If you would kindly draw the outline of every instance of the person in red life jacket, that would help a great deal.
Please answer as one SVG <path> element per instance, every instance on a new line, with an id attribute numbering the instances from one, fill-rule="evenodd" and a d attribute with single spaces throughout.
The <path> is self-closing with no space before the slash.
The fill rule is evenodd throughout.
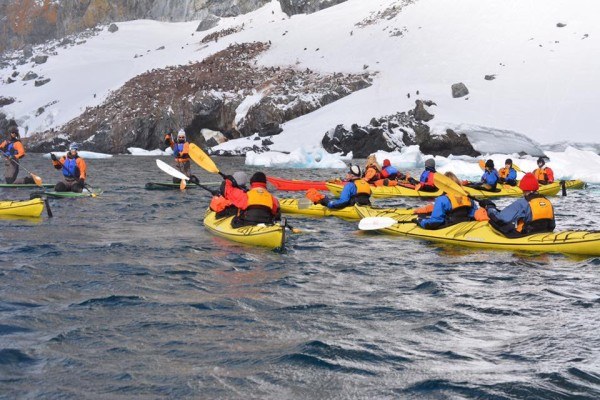
<path id="1" fill-rule="evenodd" d="M 487 191 L 496 191 L 497 184 L 499 180 L 499 175 L 497 171 L 494 166 L 493 160 L 488 159 L 485 164 L 485 169 L 483 174 L 481 178 L 481 181 L 473 184 L 469 184 L 468 186 L 474 188 Z"/>
<path id="2" fill-rule="evenodd" d="M 364 174 L 364 179 L 368 184 L 373 184 L 380 179 L 381 175 L 381 168 L 376 159 L 376 155 L 372 154 L 367 157 L 365 169 Z"/>
<path id="3" fill-rule="evenodd" d="M 19 130 L 15 125 L 7 129 L 9 135 L 9 139 L 0 143 L 0 150 L 3 156 L 5 168 L 4 173 L 6 184 L 15 184 L 34 183 L 33 179 L 29 177 L 18 179 L 17 178 L 19 171 L 19 166 L 16 161 L 19 160 L 25 156 L 25 150 L 20 140 Z"/>
<path id="4" fill-rule="evenodd" d="M 235 228 L 243 226 L 262 224 L 273 224 L 281 218 L 278 199 L 268 192 L 266 175 L 262 172 L 255 172 L 250 179 L 250 189 L 245 193 L 247 197 L 247 203 L 245 208 L 241 209 L 238 215 L 232 221 L 232 226 Z"/>
<path id="5" fill-rule="evenodd" d="M 435 160 L 432 158 L 425 160 L 425 169 L 421 175 L 419 182 L 412 178 L 409 178 L 409 182 L 415 185 L 415 190 L 430 192 L 434 192 L 439 189 L 435 186 L 433 178 L 436 171 L 435 165 Z"/>
<path id="6" fill-rule="evenodd" d="M 384 159 L 382 169 L 380 175 L 380 179 L 374 182 L 375 186 L 395 186 L 398 184 L 398 180 L 405 180 L 406 176 L 400 172 L 397 168 L 393 167 L 389 159 Z"/>
<path id="7" fill-rule="evenodd" d="M 532 172 L 533 173 L 539 184 L 549 184 L 554 182 L 554 175 L 553 171 L 549 167 L 545 166 L 545 161 L 541 156 L 537 161 L 538 168 Z"/>
<path id="8" fill-rule="evenodd" d="M 77 143 L 71 143 L 67 154 L 59 159 L 52 153 L 50 154 L 53 165 L 57 170 L 62 170 L 64 180 L 56 184 L 54 189 L 58 192 L 66 192 L 70 191 L 80 193 L 82 192 L 85 186 L 85 181 L 87 174 L 87 167 L 85 161 L 78 154 L 78 147 Z"/>
<path id="9" fill-rule="evenodd" d="M 364 178 L 361 179 L 361 171 L 359 165 L 351 165 L 346 176 L 346 183 L 340 195 L 339 199 L 332 199 L 325 197 L 319 201 L 320 204 L 329 208 L 336 209 L 342 208 L 356 204 L 363 205 L 370 205 L 371 188 Z"/>
<path id="10" fill-rule="evenodd" d="M 541 232 L 552 232 L 555 228 L 555 218 L 552 204 L 548 199 L 538 193 L 539 187 L 538 179 L 531 173 L 527 173 L 521 180 L 518 187 L 523 190 L 524 196 L 503 209 L 502 211 L 498 211 L 494 203 L 488 200 L 482 200 L 478 203 L 486 209 L 492 226 L 507 236 L 519 236 Z"/>
<path id="11" fill-rule="evenodd" d="M 195 183 L 199 183 L 198 179 L 195 175 L 191 175 L 191 166 L 189 152 L 189 144 L 186 139 L 186 132 L 182 129 L 178 132 L 176 142 L 172 138 L 172 133 L 167 133 L 165 137 L 165 145 L 170 146 L 173 151 L 173 155 L 175 158 L 175 167 L 186 176 L 190 177 L 190 182 Z M 173 178 L 173 183 L 179 183 L 181 179 Z"/>
<path id="12" fill-rule="evenodd" d="M 427 229 L 437 229 L 456 224 L 461 222 L 472 221 L 477 208 L 476 204 L 469 197 L 445 193 L 436 198 L 433 206 L 433 210 L 429 218 L 419 219 L 412 219 L 416 223 L 422 228 Z M 462 182 L 451 172 L 447 172 L 443 174 L 451 179 L 460 186 Z"/>
<path id="13" fill-rule="evenodd" d="M 239 214 L 239 210 L 247 208 L 248 198 L 247 193 L 247 177 L 244 171 L 237 171 L 232 176 L 226 175 L 218 191 L 213 191 L 213 197 L 210 204 L 210 209 L 216 212 L 216 218 L 222 218 Z"/>
<path id="14" fill-rule="evenodd" d="M 513 167 L 513 163 L 511 159 L 506 159 L 505 163 L 505 167 L 500 169 L 498 172 L 499 178 L 499 182 L 513 186 L 517 186 L 517 172 Z"/>

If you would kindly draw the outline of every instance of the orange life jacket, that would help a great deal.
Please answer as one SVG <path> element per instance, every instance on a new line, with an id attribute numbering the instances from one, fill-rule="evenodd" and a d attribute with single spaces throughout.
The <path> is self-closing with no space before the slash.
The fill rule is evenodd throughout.
<path id="1" fill-rule="evenodd" d="M 247 192 L 248 198 L 248 208 L 260 206 L 261 207 L 265 207 L 271 210 L 273 206 L 273 201 L 272 196 L 266 189 L 261 187 L 256 187 L 258 188 L 253 188 Z"/>
<path id="2" fill-rule="evenodd" d="M 446 194 L 446 196 L 450 201 L 452 208 L 453 209 L 446 214 L 446 223 L 449 224 L 468 221 L 472 219 L 469 216 L 470 211 L 472 206 L 472 200 L 465 196 Z"/>
<path id="3" fill-rule="evenodd" d="M 370 165 L 366 167 L 364 177 L 366 181 L 370 183 L 380 179 L 380 173 L 377 168 L 373 165 Z"/>
<path id="4" fill-rule="evenodd" d="M 239 215 L 240 218 L 247 223 L 254 224 L 263 223 L 268 224 L 273 223 L 274 214 L 273 216 L 274 199 L 272 195 L 268 192 L 266 188 L 262 186 L 258 186 L 250 189 L 247 193 L 248 201 L 246 209 L 241 211 Z"/>
<path id="5" fill-rule="evenodd" d="M 502 167 L 504 168 L 499 169 L 498 172 L 500 178 L 505 179 L 508 177 L 510 170 L 510 168 Z"/>
<path id="6" fill-rule="evenodd" d="M 531 210 L 532 218 L 531 222 L 527 223 L 523 220 L 518 220 L 516 228 L 516 232 L 527 233 L 553 231 L 555 223 L 553 207 L 549 200 L 543 196 L 538 194 L 533 194 L 526 198 L 529 203 Z"/>
<path id="7" fill-rule="evenodd" d="M 548 167 L 544 167 L 542 168 L 537 168 L 533 173 L 536 179 L 540 182 L 548 183 L 552 183 L 554 181 L 554 177 L 552 172 Z"/>
<path id="8" fill-rule="evenodd" d="M 358 179 L 354 181 L 354 182 L 357 188 L 357 195 L 365 194 L 370 196 L 371 194 L 371 188 L 369 184 L 363 179 Z"/>

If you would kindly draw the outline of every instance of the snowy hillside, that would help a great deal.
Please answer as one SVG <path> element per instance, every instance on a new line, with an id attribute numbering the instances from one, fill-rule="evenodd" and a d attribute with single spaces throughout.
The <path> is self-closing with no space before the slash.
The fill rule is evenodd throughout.
<path id="1" fill-rule="evenodd" d="M 430 0 L 351 0 L 313 14 L 286 16 L 275 1 L 247 15 L 221 20 L 214 30 L 200 33 L 194 31 L 198 23 L 169 23 L 150 21 L 119 23 L 119 31 L 112 33 L 105 30 L 80 45 L 53 48 L 46 63 L 29 63 L 0 70 L 0 94 L 17 100 L 1 110 L 30 133 L 58 128 L 90 107 L 99 104 L 128 80 L 150 69 L 199 61 L 231 44 L 257 41 L 271 42 L 270 49 L 257 60 L 261 66 L 290 66 L 328 73 L 338 72 L 375 74 L 373 85 L 304 116 L 284 124 L 282 134 L 272 137 L 274 150 L 290 151 L 300 147 L 318 147 L 325 132 L 338 124 L 367 123 L 371 118 L 413 108 L 416 96 L 434 101 L 437 105 L 430 110 L 436 117 L 430 123 L 434 131 L 454 126 L 468 126 L 474 138 L 478 132 L 516 132 L 542 143 L 561 141 L 598 142 L 596 110 L 600 104 L 600 26 L 597 21 L 600 4 L 597 0 L 564 1 L 560 0 L 462 0 L 454 3 Z M 238 32 L 206 44 L 199 41 L 206 33 L 241 26 Z M 452 98 L 450 86 L 462 81 L 470 91 L 466 97 Z M 30 71 L 50 82 L 36 88 L 34 80 L 22 81 L 23 77 Z M 505 148 L 502 152 L 518 152 L 519 148 Z M 6 83 L 11 76 L 15 77 L 15 83 Z M 528 142 L 518 139 L 516 147 Z"/>

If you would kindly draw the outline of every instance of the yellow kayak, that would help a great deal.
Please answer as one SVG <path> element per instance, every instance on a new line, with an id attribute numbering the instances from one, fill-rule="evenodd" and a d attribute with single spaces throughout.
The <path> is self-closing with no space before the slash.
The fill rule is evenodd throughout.
<path id="1" fill-rule="evenodd" d="M 284 226 L 279 224 L 269 225 L 261 224 L 253 226 L 246 226 L 239 228 L 232 228 L 231 223 L 233 216 L 217 219 L 214 211 L 207 209 L 204 220 L 205 227 L 213 234 L 227 239 L 232 241 L 255 246 L 261 246 L 273 249 L 283 247 L 285 238 Z"/>
<path id="2" fill-rule="evenodd" d="M 517 238 L 508 238 L 497 231 L 486 221 L 464 222 L 444 228 L 435 230 L 429 230 L 421 228 L 411 221 L 414 217 L 410 216 L 396 216 L 391 217 L 398 220 L 396 224 L 377 230 L 385 234 L 406 236 L 443 243 L 470 247 L 516 251 L 525 251 L 574 254 L 593 256 L 600 256 L 600 232 L 580 231 L 567 231 L 547 233 L 539 233 Z M 372 217 L 391 216 L 376 213 L 367 207 L 355 206 L 361 218 Z"/>
<path id="3" fill-rule="evenodd" d="M 279 199 L 280 208 L 282 213 L 307 215 L 321 217 L 334 216 L 346 220 L 357 220 L 361 218 L 353 205 L 338 209 L 331 209 L 319 204 L 315 205 L 311 203 L 309 207 L 300 207 L 298 199 Z M 377 209 L 380 210 L 385 211 L 391 214 L 408 215 L 414 215 L 413 209 L 392 208 L 394 209 Z"/>
<path id="4" fill-rule="evenodd" d="M 440 190 L 433 192 L 418 191 L 414 189 L 398 185 L 399 186 L 371 186 L 372 193 L 371 196 L 375 198 L 404 197 L 412 197 L 427 198 L 438 197 L 444 193 Z M 498 185 L 499 190 L 495 192 L 486 191 L 463 186 L 470 196 L 481 199 L 485 198 L 506 197 L 518 197 L 523 196 L 522 190 L 515 186 L 505 185 Z M 561 189 L 560 182 L 555 182 L 551 184 L 540 186 L 539 193 L 545 196 L 555 196 Z M 338 197 L 341 193 L 343 188 L 342 184 L 328 182 L 326 185 L 329 191 Z"/>
<path id="5" fill-rule="evenodd" d="M 39 217 L 43 211 L 44 205 L 43 199 L 38 198 L 33 199 L 25 201 L 0 201 L 0 215 L 5 215 L 25 217 Z"/>
<path id="6" fill-rule="evenodd" d="M 578 180 L 567 180 L 563 182 L 565 182 L 565 186 L 567 190 L 579 189 L 583 189 L 586 187 L 586 183 L 583 181 L 576 179 Z"/>

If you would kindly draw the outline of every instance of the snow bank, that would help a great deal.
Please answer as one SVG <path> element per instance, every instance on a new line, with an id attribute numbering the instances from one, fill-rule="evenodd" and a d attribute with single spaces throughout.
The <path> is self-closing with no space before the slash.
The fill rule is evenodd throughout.
<path id="1" fill-rule="evenodd" d="M 130 147 L 126 149 L 131 155 L 138 156 L 150 156 L 171 155 L 172 153 L 172 149 L 168 148 L 164 151 L 159 149 L 149 150 L 134 147 Z"/>
<path id="2" fill-rule="evenodd" d="M 347 164 L 345 161 L 350 158 L 341 156 L 341 154 L 330 154 L 322 149 L 308 150 L 302 148 L 293 151 L 289 153 L 275 152 L 256 153 L 252 151 L 246 154 L 245 164 L 255 166 L 281 168 L 346 168 Z"/>
<path id="3" fill-rule="evenodd" d="M 113 156 L 114 155 L 101 153 L 86 151 L 78 151 L 79 156 L 85 159 L 103 159 L 112 158 Z M 62 157 L 65 153 L 66 155 L 66 151 L 57 150 L 50 152 L 53 153 L 58 157 Z M 50 153 L 47 153 L 42 156 L 45 158 L 50 158 Z"/>

